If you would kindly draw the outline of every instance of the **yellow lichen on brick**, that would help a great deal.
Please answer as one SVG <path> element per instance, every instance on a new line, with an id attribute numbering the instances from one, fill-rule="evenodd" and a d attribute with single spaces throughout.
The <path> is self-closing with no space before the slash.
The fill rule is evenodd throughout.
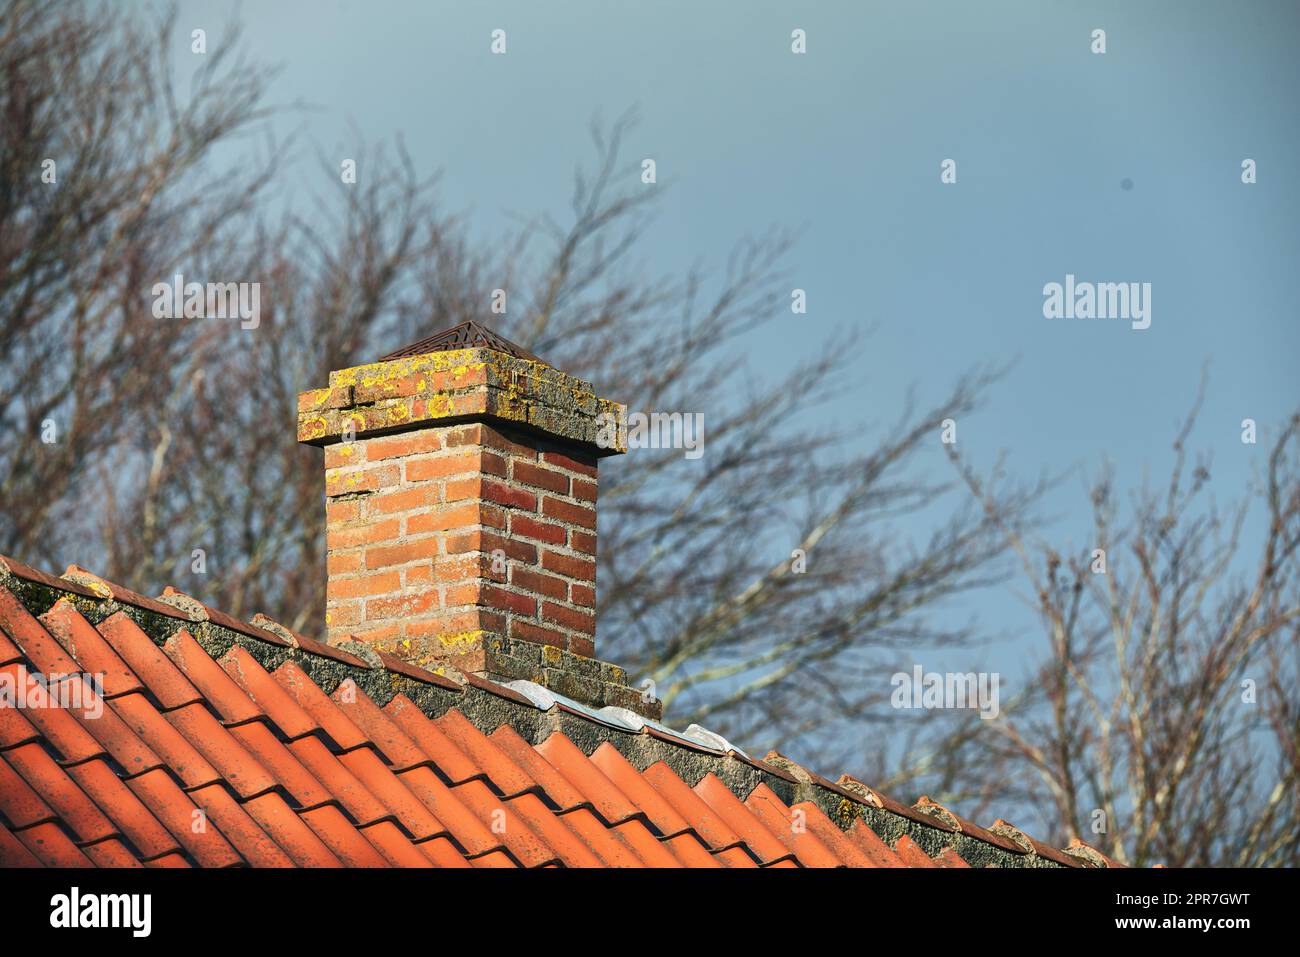
<path id="1" fill-rule="evenodd" d="M 300 419 L 298 434 L 299 441 L 304 441 L 319 438 L 325 435 L 328 427 L 325 419 L 321 417 L 307 419 Z"/>
<path id="2" fill-rule="evenodd" d="M 542 646 L 542 658 L 545 663 L 555 665 L 561 661 L 562 653 L 560 649 L 549 645 Z"/>
<path id="3" fill-rule="evenodd" d="M 450 651 L 466 651 L 471 650 L 479 645 L 482 637 L 486 632 L 480 629 L 458 633 L 439 635 L 437 640 Z"/>
<path id="4" fill-rule="evenodd" d="M 351 385 L 373 386 L 383 384 L 421 372 L 442 372 L 462 367 L 466 369 L 473 368 L 471 360 L 478 349 L 463 349 L 438 352 L 367 364 L 330 373 L 330 383 L 332 387 Z"/>
<path id="5" fill-rule="evenodd" d="M 312 411 L 318 409 L 328 401 L 332 389 L 324 388 L 301 392 L 298 397 L 298 407 L 300 412 Z"/>

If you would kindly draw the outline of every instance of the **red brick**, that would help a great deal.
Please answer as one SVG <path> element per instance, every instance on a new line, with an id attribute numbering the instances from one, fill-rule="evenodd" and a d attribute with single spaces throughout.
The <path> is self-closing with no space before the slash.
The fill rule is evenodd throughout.
<path id="1" fill-rule="evenodd" d="M 401 637 L 402 627 L 399 623 L 367 627 L 361 627 L 350 630 L 350 637 L 354 640 L 365 643 L 374 644 L 395 639 Z"/>
<path id="2" fill-rule="evenodd" d="M 483 426 L 479 424 L 470 424 L 447 432 L 444 437 L 444 447 L 449 448 L 471 445 L 481 445 Z"/>
<path id="3" fill-rule="evenodd" d="M 595 608 L 595 589 L 590 586 L 576 583 L 570 585 L 570 601 L 574 604 L 589 608 Z"/>
<path id="4" fill-rule="evenodd" d="M 575 635 L 569 637 L 568 650 L 575 654 L 590 658 L 595 656 L 595 651 L 594 640 L 590 638 Z"/>
<path id="5" fill-rule="evenodd" d="M 475 582 L 444 586 L 444 606 L 449 608 L 453 607 L 473 605 L 478 603 L 481 586 L 476 580 Z"/>
<path id="6" fill-rule="evenodd" d="M 528 461 L 536 461 L 538 453 L 533 446 L 519 442 L 488 426 L 482 426 L 480 433 L 479 443 L 486 447 L 515 456 Z"/>
<path id="7" fill-rule="evenodd" d="M 480 498 L 482 490 L 482 479 L 479 475 L 466 478 L 450 479 L 444 483 L 442 500 L 447 503 Z"/>
<path id="8" fill-rule="evenodd" d="M 548 496 L 543 501 L 542 515 L 589 529 L 594 529 L 596 525 L 596 514 L 594 509 L 586 506 L 576 505 Z"/>
<path id="9" fill-rule="evenodd" d="M 399 378 L 386 379 L 370 384 L 359 384 L 354 387 L 354 402 L 360 404 L 368 404 L 383 399 L 413 396 L 421 391 L 418 386 L 418 380 L 413 376 L 407 376 Z"/>
<path id="10" fill-rule="evenodd" d="M 366 458 L 370 461 L 374 461 L 437 451 L 442 447 L 437 430 L 429 429 L 416 432 L 372 439 L 365 442 Z"/>
<path id="11" fill-rule="evenodd" d="M 358 552 L 327 555 L 327 574 L 331 577 L 359 571 L 361 567 L 361 556 Z"/>
<path id="12" fill-rule="evenodd" d="M 426 485 L 380 495 L 373 499 L 372 507 L 380 513 L 388 514 L 405 511 L 437 503 L 438 490 L 436 486 Z"/>
<path id="13" fill-rule="evenodd" d="M 546 489 L 550 491 L 562 494 L 569 494 L 570 480 L 568 476 L 557 471 L 525 462 L 518 461 L 513 464 L 513 480 L 517 482 Z"/>
<path id="14" fill-rule="evenodd" d="M 326 509 L 327 525 L 333 527 L 356 521 L 360 518 L 360 500 L 335 500 L 326 502 Z"/>
<path id="15" fill-rule="evenodd" d="M 481 493 L 484 499 L 504 506 L 533 512 L 537 511 L 537 497 L 531 492 L 501 483 L 485 480 L 481 484 Z"/>
<path id="16" fill-rule="evenodd" d="M 583 501 L 596 502 L 598 494 L 598 486 L 596 482 L 590 482 L 579 479 L 574 479 L 572 483 L 572 496 Z"/>
<path id="17" fill-rule="evenodd" d="M 348 579 L 331 579 L 328 585 L 328 595 L 331 600 L 376 596 L 398 591 L 402 585 L 400 571 L 387 571 Z"/>
<path id="18" fill-rule="evenodd" d="M 330 551 L 394 540 L 400 536 L 400 519 L 390 519 L 372 524 L 342 529 L 328 529 L 327 534 L 327 549 Z"/>
<path id="19" fill-rule="evenodd" d="M 563 579 L 529 570 L 521 567 L 516 567 L 511 572 L 510 581 L 516 588 L 533 593 L 563 600 L 567 598 L 567 584 Z"/>
<path id="20" fill-rule="evenodd" d="M 447 554 L 456 554 L 469 551 L 482 551 L 489 554 L 498 549 L 504 551 L 508 559 L 529 564 L 535 564 L 537 560 L 537 546 L 474 528 L 463 533 L 449 534 L 446 539 L 445 549 Z"/>
<path id="21" fill-rule="evenodd" d="M 490 562 L 490 559 L 483 558 L 476 554 L 472 554 L 468 556 L 449 558 L 444 558 L 435 562 L 432 569 L 434 579 L 440 582 L 459 582 L 478 577 L 482 574 L 482 567 L 485 562 Z"/>
<path id="22" fill-rule="evenodd" d="M 341 627 L 346 627 L 358 623 L 361 619 L 361 613 L 362 607 L 360 601 L 354 601 L 341 604 L 327 606 L 327 615 L 328 625 L 332 630 Z"/>
<path id="23" fill-rule="evenodd" d="M 511 619 L 509 623 L 509 636 L 539 644 L 548 645 L 563 649 L 568 646 L 568 638 L 564 633 L 517 619 Z"/>
<path id="24" fill-rule="evenodd" d="M 480 508 L 477 504 L 471 503 L 445 509 L 408 516 L 406 523 L 406 531 L 408 535 L 459 528 L 480 523 Z"/>
<path id="25" fill-rule="evenodd" d="M 299 394 L 297 408 L 299 412 L 304 412 L 327 407 L 325 398 L 330 394 L 329 388 L 323 388 L 307 391 Z"/>
<path id="26" fill-rule="evenodd" d="M 365 602 L 365 617 L 367 621 L 383 620 L 390 618 L 417 615 L 439 607 L 440 601 L 438 591 L 430 588 L 429 590 L 408 595 L 399 595 L 373 599 Z"/>
<path id="27" fill-rule="evenodd" d="M 298 410 L 301 412 L 325 409 L 342 409 L 353 404 L 353 390 L 351 386 L 311 390 L 298 395 Z"/>
<path id="28" fill-rule="evenodd" d="M 481 453 L 481 461 L 480 468 L 483 473 L 505 478 L 508 476 L 508 467 L 506 458 L 484 449 Z"/>
<path id="29" fill-rule="evenodd" d="M 517 614 L 532 616 L 536 614 L 537 600 L 528 596 L 519 594 L 491 585 L 484 585 L 480 590 L 481 599 L 485 605 L 505 611 L 511 611 Z"/>
<path id="30" fill-rule="evenodd" d="M 368 568 L 379 568 L 437 557 L 438 544 L 436 539 L 429 538 L 387 546 L 376 546 L 366 549 L 366 564 Z"/>
<path id="31" fill-rule="evenodd" d="M 479 454 L 475 451 L 405 461 L 405 474 L 407 481 L 418 482 L 455 475 L 479 472 Z"/>
<path id="32" fill-rule="evenodd" d="M 595 580 L 596 568 L 595 562 L 589 559 L 575 556 L 570 556 L 547 549 L 542 554 L 542 567 L 551 571 L 586 582 L 591 582 Z"/>
<path id="33" fill-rule="evenodd" d="M 556 451 L 541 452 L 541 460 L 545 463 L 567 469 L 590 478 L 594 478 L 598 475 L 594 459 L 580 460 Z"/>
<path id="34" fill-rule="evenodd" d="M 510 530 L 512 534 L 534 539 L 552 544 L 563 544 L 565 540 L 565 530 L 562 526 L 538 521 L 520 513 L 516 513 L 511 515 L 510 524 Z"/>
<path id="35" fill-rule="evenodd" d="M 596 535 L 574 529 L 569 536 L 569 545 L 573 550 L 580 551 L 593 556 L 596 556 L 597 540 Z"/>
<path id="36" fill-rule="evenodd" d="M 359 442 L 339 443 L 325 447 L 324 464 L 327 470 L 353 465 L 358 465 L 367 462 L 364 444 Z"/>
<path id="37" fill-rule="evenodd" d="M 595 630 L 595 617 L 589 613 L 559 605 L 550 601 L 543 601 L 541 617 L 546 620 L 556 623 L 573 630 L 590 634 Z"/>
<path id="38" fill-rule="evenodd" d="M 395 464 L 381 466 L 371 466 L 352 471 L 327 473 L 326 495 L 330 497 L 367 492 L 372 492 L 397 485 L 399 481 L 399 470 Z"/>
<path id="39" fill-rule="evenodd" d="M 488 412 L 487 390 L 478 390 L 471 392 L 454 394 L 449 397 L 441 396 L 436 399 L 438 414 L 456 416 L 482 414 Z M 411 402 L 412 417 L 416 419 L 424 418 L 428 412 L 428 400 L 418 397 Z"/>
<path id="40" fill-rule="evenodd" d="M 435 618 L 406 623 L 405 628 L 406 634 L 413 637 L 426 637 L 480 630 L 504 633 L 506 621 L 504 615 L 480 608 L 472 608 L 443 614 Z"/>

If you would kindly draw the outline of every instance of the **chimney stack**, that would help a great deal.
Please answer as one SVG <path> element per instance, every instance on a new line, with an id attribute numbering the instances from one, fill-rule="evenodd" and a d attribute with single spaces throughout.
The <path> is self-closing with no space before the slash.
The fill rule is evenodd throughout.
<path id="1" fill-rule="evenodd" d="M 623 407 L 597 396 L 591 384 L 562 373 L 477 323 L 468 322 L 392 353 L 375 363 L 331 372 L 328 387 L 299 395 L 298 441 L 325 447 L 327 530 L 327 627 L 330 643 L 353 639 L 429 668 L 450 667 L 499 681 L 529 680 L 592 706 L 616 705 L 655 717 L 659 706 L 628 686 L 622 669 L 594 660 L 597 459 L 626 449 L 597 445 L 600 414 L 619 414 Z"/>

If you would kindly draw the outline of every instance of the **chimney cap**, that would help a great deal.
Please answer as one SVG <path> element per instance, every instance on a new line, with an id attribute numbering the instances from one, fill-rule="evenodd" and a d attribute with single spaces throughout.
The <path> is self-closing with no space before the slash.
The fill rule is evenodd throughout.
<path id="1" fill-rule="evenodd" d="M 484 347 L 523 359 L 540 362 L 545 362 L 524 348 L 473 320 L 469 320 L 394 351 L 380 358 L 380 362 L 437 352 L 476 347 Z"/>
<path id="2" fill-rule="evenodd" d="M 572 445 L 597 458 L 626 452 L 625 434 L 619 426 L 627 413 L 622 405 L 597 396 L 593 384 L 563 372 L 475 322 L 468 322 L 398 350 L 376 362 L 330 372 L 328 386 L 298 394 L 298 442 L 325 445 L 431 427 L 479 421 L 517 428 Z"/>

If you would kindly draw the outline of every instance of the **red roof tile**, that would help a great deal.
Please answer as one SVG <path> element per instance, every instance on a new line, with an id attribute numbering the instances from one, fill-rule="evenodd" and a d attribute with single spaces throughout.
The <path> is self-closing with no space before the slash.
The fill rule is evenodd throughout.
<path id="1" fill-rule="evenodd" d="M 490 738 L 480 731 L 456 709 L 452 709 L 433 723 L 468 761 L 491 781 L 496 790 L 508 797 L 541 788 L 529 771 L 529 766 L 540 767 L 544 764 L 531 750 L 528 745 L 507 726 L 500 729 Z M 556 801 L 561 800 L 558 786 L 553 794 Z M 507 740 L 504 735 L 508 731 L 514 737 Z M 521 764 L 517 757 L 530 764 Z"/>
<path id="2" fill-rule="evenodd" d="M 761 864 L 771 864 L 791 855 L 783 836 L 791 824 L 788 812 L 783 814 L 765 802 L 759 790 L 770 793 L 765 784 L 755 788 L 744 803 L 713 774 L 703 777 L 694 789 L 743 841 L 751 852 L 756 854 Z M 822 862 L 810 862 L 811 866 L 821 866 Z"/>
<path id="3" fill-rule="evenodd" d="M 397 695 L 385 708 L 386 712 L 420 749 L 422 754 L 433 763 L 450 783 L 459 783 L 485 775 L 484 770 L 458 748 L 441 728 L 436 725 L 403 695 Z"/>
<path id="4" fill-rule="evenodd" d="M 583 795 L 585 802 L 595 809 L 608 824 L 615 825 L 642 814 L 639 808 L 619 790 L 617 786 L 572 743 L 563 733 L 555 732 L 535 748 L 561 776 Z"/>
<path id="5" fill-rule="evenodd" d="M 831 867 L 844 866 L 847 862 L 838 856 L 809 829 L 805 814 L 797 814 L 783 803 L 765 784 L 761 784 L 751 792 L 744 805 L 764 824 L 801 863 L 811 867 Z"/>
<path id="6" fill-rule="evenodd" d="M 134 868 L 140 868 L 144 866 L 120 840 L 109 838 L 102 842 L 83 846 L 82 850 L 95 866 L 103 868 L 119 867 Z"/>
<path id="7" fill-rule="evenodd" d="M 970 868 L 970 865 L 951 847 L 945 847 L 935 859 L 940 866 L 952 868 Z"/>
<path id="8" fill-rule="evenodd" d="M 926 799 L 910 809 L 847 778 L 835 785 L 776 754 L 761 762 L 648 725 L 636 750 L 621 749 L 632 736 L 563 703 L 544 718 L 527 696 L 476 678 L 463 684 L 381 655 L 382 669 L 273 624 L 245 624 L 170 589 L 158 602 L 74 568 L 58 579 L 0 557 L 0 679 L 15 687 L 51 673 L 98 675 L 102 696 L 86 685 L 80 709 L 50 699 L 20 710 L 0 701 L 0 866 L 127 866 L 696 867 L 972 866 L 963 849 L 974 847 L 1006 864 L 1030 856 L 1072 866 L 1114 863 L 1081 843 L 1066 854 L 1026 837 L 1002 822 L 986 831 Z M 941 851 L 933 858 L 905 833 L 891 848 L 880 835 L 931 827 Z M 32 589 L 45 590 L 36 613 L 23 602 Z"/>
<path id="9" fill-rule="evenodd" d="M 904 863 L 895 851 L 890 849 L 878 835 L 863 821 L 857 820 L 847 832 L 850 838 L 868 858 L 872 862 L 872 866 L 883 867 L 906 867 Z"/>
<path id="10" fill-rule="evenodd" d="M 37 789 L 44 802 L 76 837 L 78 843 L 92 843 L 117 835 L 119 831 L 76 783 L 63 769 L 59 768 L 38 743 L 31 743 L 4 751 L 4 760 L 32 789 Z"/>
<path id="11" fill-rule="evenodd" d="M 256 703 L 271 719 L 286 739 L 293 740 L 322 730 L 320 726 L 251 655 L 236 645 L 219 661 L 223 668 L 250 699 Z"/>
<path id="12" fill-rule="evenodd" d="M 686 833 L 694 834 L 686 820 L 672 806 L 609 742 L 603 742 L 592 755 L 591 761 L 647 818 L 663 837 L 670 838 Z"/>
<path id="13" fill-rule="evenodd" d="M 63 832 L 57 824 L 47 822 L 16 831 L 17 837 L 40 863 L 49 867 L 93 867 L 93 862 L 81 852 Z"/>
<path id="14" fill-rule="evenodd" d="M 907 835 L 902 835 L 895 844 L 894 850 L 907 867 L 938 867 L 939 865 L 918 845 Z"/>
<path id="15" fill-rule="evenodd" d="M 117 612 L 100 623 L 98 630 L 112 648 L 147 685 L 151 693 L 159 702 L 164 710 L 168 711 L 204 700 L 200 693 L 171 661 L 159 646 L 154 643 L 125 612 Z"/>
<path id="16" fill-rule="evenodd" d="M 79 671 L 98 675 L 102 678 L 104 696 L 110 699 L 125 694 L 142 691 L 144 687 L 140 680 L 113 650 L 103 636 L 79 614 L 70 602 L 65 599 L 59 601 L 40 618 L 47 629 L 69 653 L 69 663 L 75 661 L 75 666 L 68 669 L 69 673 Z"/>

